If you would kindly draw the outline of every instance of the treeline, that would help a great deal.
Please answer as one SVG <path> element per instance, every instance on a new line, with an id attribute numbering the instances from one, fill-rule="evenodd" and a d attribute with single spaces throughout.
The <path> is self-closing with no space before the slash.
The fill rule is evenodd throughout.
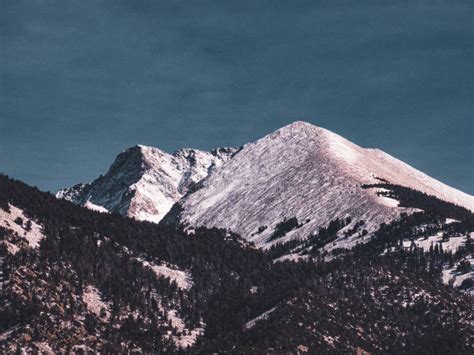
<path id="1" fill-rule="evenodd" d="M 398 200 L 400 207 L 409 207 L 421 209 L 427 213 L 446 218 L 452 218 L 467 223 L 470 228 L 474 228 L 474 215 L 471 211 L 464 207 L 453 204 L 442 200 L 436 197 L 404 186 L 387 183 L 382 183 L 376 184 L 363 185 L 362 187 L 367 189 L 372 188 L 382 188 L 389 191 L 379 191 L 378 195 L 389 197 Z"/>

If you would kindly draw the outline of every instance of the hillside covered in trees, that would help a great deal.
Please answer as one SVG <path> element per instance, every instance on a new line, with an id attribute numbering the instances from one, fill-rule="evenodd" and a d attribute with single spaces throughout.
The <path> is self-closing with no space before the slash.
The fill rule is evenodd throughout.
<path id="1" fill-rule="evenodd" d="M 0 284 L 0 352 L 45 351 L 164 353 L 351 353 L 443 353 L 470 354 L 474 351 L 472 321 L 473 215 L 467 210 L 426 195 L 394 185 L 382 187 L 405 206 L 420 209 L 389 224 L 383 224 L 372 236 L 364 232 L 364 221 L 358 221 L 351 234 L 358 233 L 361 242 L 351 249 L 328 249 L 336 236 L 344 236 L 350 221 L 337 219 L 316 231 L 308 239 L 277 244 L 265 251 L 225 230 L 200 228 L 186 229 L 179 225 L 142 222 L 116 215 L 91 211 L 2 175 L 0 179 Z M 277 240 L 288 231 L 303 223 L 289 215 L 272 238 Z"/>

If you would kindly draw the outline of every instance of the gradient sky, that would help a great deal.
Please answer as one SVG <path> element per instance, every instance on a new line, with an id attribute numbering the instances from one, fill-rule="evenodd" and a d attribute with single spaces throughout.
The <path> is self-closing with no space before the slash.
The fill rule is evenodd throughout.
<path id="1" fill-rule="evenodd" d="M 156 1 L 93 1 L 3 0 L 0 13 L 0 171 L 44 189 L 53 191 L 83 181 L 89 181 L 105 172 L 116 155 L 125 148 L 137 144 L 153 145 L 171 153 L 181 147 L 208 149 L 219 146 L 240 146 L 295 120 L 304 120 L 334 131 L 362 146 L 377 147 L 446 183 L 474 194 L 473 96 L 474 30 L 472 1 L 336 1 L 275 1 Z"/>

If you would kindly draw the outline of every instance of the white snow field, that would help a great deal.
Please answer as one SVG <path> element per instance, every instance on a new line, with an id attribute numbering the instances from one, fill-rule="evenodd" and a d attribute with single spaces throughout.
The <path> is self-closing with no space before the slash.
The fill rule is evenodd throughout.
<path id="1" fill-rule="evenodd" d="M 9 211 L 6 211 L 0 208 L 0 226 L 18 235 L 22 239 L 26 241 L 29 247 L 34 249 L 39 247 L 40 241 L 44 238 L 43 227 L 35 221 L 27 216 L 24 211 L 10 204 L 9 205 Z M 15 254 L 21 248 L 17 245 L 6 240 L 2 242 L 6 245 L 7 250 L 12 254 Z M 16 222 L 22 220 L 21 224 Z M 26 225 L 30 222 L 30 226 Z"/>
<path id="2" fill-rule="evenodd" d="M 376 196 L 379 189 L 364 189 L 360 185 L 380 183 L 380 178 L 393 183 L 413 188 L 439 198 L 474 210 L 474 198 L 442 183 L 377 149 L 365 149 L 328 130 L 303 122 L 295 122 L 253 143 L 247 144 L 231 159 L 202 182 L 202 187 L 182 200 L 182 220 L 191 225 L 227 228 L 241 235 L 258 246 L 267 247 L 277 242 L 306 237 L 336 218 L 352 217 L 352 224 L 363 219 L 369 233 L 375 231 L 382 222 L 386 223 L 394 219 L 404 210 L 398 207 L 398 201 L 389 198 Z M 297 217 L 302 227 L 288 233 L 283 239 L 267 242 L 277 223 L 286 218 Z M 269 227 L 259 234 L 258 229 L 263 226 Z M 354 241 L 349 237 L 348 246 Z"/>

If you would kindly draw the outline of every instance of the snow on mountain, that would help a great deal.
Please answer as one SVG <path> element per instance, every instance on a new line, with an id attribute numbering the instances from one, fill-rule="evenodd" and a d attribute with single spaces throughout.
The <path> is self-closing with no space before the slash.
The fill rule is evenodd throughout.
<path id="1" fill-rule="evenodd" d="M 426 237 L 419 238 L 413 241 L 407 239 L 403 240 L 402 245 L 405 249 L 417 248 L 421 248 L 424 252 L 428 252 L 432 248 L 437 245 L 441 247 L 443 251 L 449 251 L 455 254 L 460 248 L 465 246 L 468 238 L 474 238 L 474 232 L 464 236 L 451 237 L 444 240 L 442 236 L 444 234 L 441 232 L 437 232 L 435 235 Z"/>
<path id="2" fill-rule="evenodd" d="M 253 143 L 247 144 L 230 160 L 201 183 L 200 189 L 181 200 L 179 218 L 188 225 L 226 228 L 238 233 L 258 246 L 267 247 L 275 243 L 308 236 L 337 218 L 351 217 L 352 223 L 343 230 L 349 230 L 358 221 L 365 221 L 364 227 L 369 233 L 375 231 L 382 222 L 386 223 L 397 217 L 404 209 L 398 207 L 398 201 L 377 195 L 377 190 L 361 188 L 363 184 L 380 183 L 380 179 L 415 189 L 470 209 L 474 211 L 474 198 L 444 184 L 379 150 L 363 148 L 328 130 L 303 122 L 295 122 Z M 269 240 L 277 224 L 295 216 L 300 223 L 299 227 L 287 233 L 284 237 L 274 241 Z M 355 238 L 349 238 L 337 246 L 350 247 L 357 242 Z"/>
<path id="3" fill-rule="evenodd" d="M 172 310 L 167 313 L 167 319 L 176 330 L 179 335 L 168 334 L 169 337 L 174 343 L 178 348 L 184 349 L 194 345 L 198 337 L 204 335 L 204 328 L 200 327 L 197 327 L 193 329 L 187 329 L 184 322 L 182 318 L 178 316 L 176 310 Z M 206 324 L 201 323 L 202 327 Z"/>
<path id="4" fill-rule="evenodd" d="M 103 213 L 108 213 L 108 210 L 105 208 L 101 206 L 96 205 L 89 201 L 87 201 L 84 205 L 84 207 L 88 208 L 88 209 Z"/>
<path id="5" fill-rule="evenodd" d="M 10 241 L 10 238 L 6 238 L 0 242 L 0 245 L 4 244 L 9 253 L 14 254 L 20 250 L 24 245 L 34 249 L 39 247 L 41 241 L 44 237 L 43 231 L 43 227 L 34 220 L 29 218 L 22 210 L 13 205 L 9 204 L 8 210 L 0 209 L 0 227 L 11 232 L 16 238 Z"/>
<path id="6" fill-rule="evenodd" d="M 469 280 L 474 280 L 474 257 L 471 253 L 464 258 L 463 262 L 468 263 L 471 267 L 467 270 L 459 270 L 459 263 L 453 267 L 445 266 L 442 272 L 442 280 L 444 284 L 448 284 L 452 283 L 452 286 L 457 288 L 461 286 L 465 280 Z M 469 287 L 466 287 L 465 291 L 474 296 L 474 289 L 473 282 L 471 281 Z"/>
<path id="7" fill-rule="evenodd" d="M 184 290 L 188 290 L 193 286 L 192 278 L 190 273 L 178 269 L 176 266 L 172 267 L 165 265 L 157 265 L 151 262 L 145 260 L 141 258 L 136 258 L 136 260 L 140 262 L 143 266 L 149 268 L 154 272 L 157 277 L 164 277 L 169 278 L 171 282 L 175 282 L 178 288 Z"/>
<path id="8" fill-rule="evenodd" d="M 378 183 L 385 181 L 415 189 L 470 209 L 474 211 L 474 198 L 434 179 L 380 150 L 363 148 L 332 132 L 304 122 L 295 122 L 253 143 L 246 144 L 238 151 L 232 148 L 223 148 L 208 152 L 191 149 L 182 149 L 171 155 L 156 148 L 139 145 L 128 149 L 119 154 L 107 173 L 89 184 L 81 184 L 58 192 L 57 196 L 101 212 L 117 213 L 141 220 L 159 222 L 171 209 L 175 202 L 180 203 L 167 218 L 171 220 L 176 217 L 189 225 L 226 228 L 241 235 L 258 246 L 268 247 L 276 243 L 298 238 L 305 238 L 337 218 L 351 217 L 352 222 L 340 232 L 351 231 L 357 222 L 364 221 L 364 228 L 369 234 L 377 229 L 381 223 L 389 222 L 408 209 L 398 208 L 398 201 L 392 198 L 377 195 L 384 189 L 364 189 L 361 185 Z M 278 224 L 293 217 L 298 219 L 298 226 L 281 238 L 270 240 Z M 324 248 L 329 251 L 335 248 L 350 248 L 358 242 L 359 238 L 349 236 L 339 239 Z"/>
<path id="9" fill-rule="evenodd" d="M 57 193 L 57 198 L 63 198 L 97 211 L 117 213 L 138 219 L 154 222 L 159 222 L 172 206 L 200 181 L 230 158 L 236 149 L 231 148 L 221 148 L 208 152 L 192 149 L 182 149 L 171 155 L 156 148 L 138 145 L 122 152 L 116 159 L 105 176 L 100 177 L 89 184 L 79 184 L 71 188 L 62 190 Z"/>
<path id="10" fill-rule="evenodd" d="M 84 289 L 82 297 L 84 302 L 86 305 L 87 309 L 98 317 L 105 319 L 103 320 L 108 320 L 110 316 L 110 304 L 103 301 L 100 291 L 94 287 L 89 285 Z"/>
<path id="11" fill-rule="evenodd" d="M 276 310 L 276 307 L 274 307 L 269 310 L 265 312 L 257 317 L 245 323 L 245 327 L 246 329 L 250 329 L 254 327 L 257 323 L 257 322 L 268 319 L 268 316 Z"/>

